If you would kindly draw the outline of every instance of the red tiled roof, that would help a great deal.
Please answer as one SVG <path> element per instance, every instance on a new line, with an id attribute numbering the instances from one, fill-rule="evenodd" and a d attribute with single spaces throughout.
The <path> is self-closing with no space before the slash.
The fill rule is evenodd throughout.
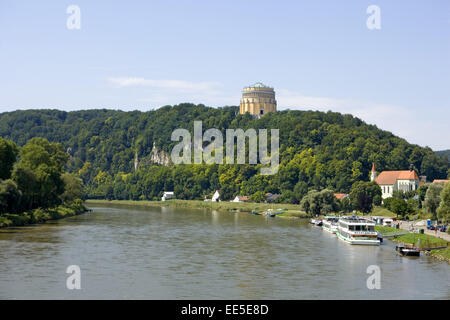
<path id="1" fill-rule="evenodd" d="M 384 171 L 379 174 L 375 181 L 379 184 L 382 185 L 392 185 L 398 180 L 419 180 L 419 178 L 416 172 L 414 171 L 405 170 L 401 171 Z"/>
<path id="2" fill-rule="evenodd" d="M 432 182 L 435 183 L 446 183 L 450 181 L 449 179 L 436 179 Z"/>
<path id="3" fill-rule="evenodd" d="M 371 172 L 375 172 L 376 170 L 375 169 L 375 165 L 373 161 L 373 164 Z"/>
<path id="4" fill-rule="evenodd" d="M 337 199 L 341 200 L 343 198 L 350 195 L 343 193 L 334 193 L 334 195 Z"/>

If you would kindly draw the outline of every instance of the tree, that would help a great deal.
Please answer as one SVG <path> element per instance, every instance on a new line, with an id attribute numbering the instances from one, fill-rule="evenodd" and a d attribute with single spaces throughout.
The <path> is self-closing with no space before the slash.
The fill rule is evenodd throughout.
<path id="1" fill-rule="evenodd" d="M 398 198 L 392 198 L 392 201 L 390 202 L 389 209 L 397 215 L 397 218 L 399 215 L 403 217 L 404 216 L 409 212 L 408 207 L 408 206 L 405 200 Z"/>
<path id="2" fill-rule="evenodd" d="M 13 166 L 15 162 L 18 151 L 16 145 L 12 142 L 4 139 L 0 137 L 0 179 L 8 179 L 11 177 L 11 173 Z"/>
<path id="3" fill-rule="evenodd" d="M 22 210 L 25 211 L 30 209 L 37 208 L 39 202 L 38 200 L 40 193 L 40 187 L 38 179 L 35 173 L 30 169 L 16 166 L 13 171 L 12 178 L 16 183 L 18 187 L 22 194 L 22 200 L 21 202 L 22 206 Z"/>
<path id="4" fill-rule="evenodd" d="M 33 138 L 26 143 L 20 150 L 20 160 L 17 164 L 17 169 L 14 178 L 28 201 L 32 200 L 28 205 L 33 208 L 40 207 L 49 207 L 59 204 L 61 201 L 59 197 L 64 191 L 64 183 L 61 177 L 64 165 L 68 158 L 68 156 L 64 151 L 61 144 L 57 143 L 51 143 L 42 138 Z M 31 181 L 26 181 L 28 177 Z M 30 183 L 31 186 L 26 185 Z"/>
<path id="5" fill-rule="evenodd" d="M 429 185 L 428 189 L 425 196 L 424 207 L 429 213 L 432 213 L 433 219 L 436 219 L 436 211 L 441 201 L 440 195 L 441 191 L 442 193 L 443 187 L 440 183 L 434 183 Z"/>
<path id="6" fill-rule="evenodd" d="M 256 203 L 264 202 L 266 198 L 265 193 L 262 191 L 258 191 L 249 197 L 252 202 L 258 202 Z"/>
<path id="7" fill-rule="evenodd" d="M 353 184 L 351 190 L 350 195 L 350 199 L 355 209 L 360 211 L 364 213 L 368 213 L 372 211 L 373 206 L 374 202 L 374 198 L 376 201 L 381 195 L 381 189 L 376 182 L 370 182 L 358 181 Z"/>
<path id="8" fill-rule="evenodd" d="M 64 183 L 64 192 L 60 197 L 63 202 L 72 201 L 76 199 L 81 199 L 83 196 L 83 185 L 82 180 L 75 175 L 73 174 L 67 173 L 63 173 L 61 177 Z"/>
<path id="9" fill-rule="evenodd" d="M 352 212 L 354 208 L 350 199 L 350 197 L 346 197 L 340 200 L 340 210 L 345 213 Z"/>
<path id="10" fill-rule="evenodd" d="M 301 209 L 305 211 L 306 213 L 314 215 L 325 214 L 332 212 L 337 210 L 337 203 L 332 191 L 328 189 L 323 189 L 325 190 L 319 191 L 313 190 L 309 191 L 305 197 L 301 200 L 300 205 Z"/>
<path id="11" fill-rule="evenodd" d="M 419 208 L 422 208 L 423 204 L 423 203 L 425 200 L 425 196 L 427 191 L 430 184 L 428 183 L 421 185 L 417 190 L 417 194 L 419 198 Z"/>
<path id="12" fill-rule="evenodd" d="M 437 215 L 440 220 L 444 222 L 450 222 L 450 183 L 446 183 L 443 189 L 440 194 L 441 202 L 439 207 L 437 211 Z"/>
<path id="13" fill-rule="evenodd" d="M 316 190 L 310 190 L 302 199 L 300 203 L 300 208 L 308 214 L 316 215 L 320 214 L 320 206 L 317 205 L 318 201 L 319 192 Z"/>
<path id="14" fill-rule="evenodd" d="M 337 200 L 334 196 L 334 194 L 332 190 L 328 189 L 325 189 L 320 192 L 321 204 L 321 213 L 326 214 L 337 211 L 338 207 Z"/>
<path id="15" fill-rule="evenodd" d="M 0 180 L 0 213 L 16 213 L 20 211 L 21 193 L 16 184 L 13 180 L 7 179 L 9 180 Z"/>

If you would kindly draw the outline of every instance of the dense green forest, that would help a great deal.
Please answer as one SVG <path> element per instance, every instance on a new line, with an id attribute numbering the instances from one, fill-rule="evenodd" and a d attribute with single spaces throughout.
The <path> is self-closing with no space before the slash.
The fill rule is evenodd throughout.
<path id="1" fill-rule="evenodd" d="M 322 190 L 326 188 L 338 192 L 349 193 L 354 182 L 369 180 L 369 172 L 374 161 L 377 171 L 408 169 L 412 164 L 420 175 L 426 175 L 428 180 L 447 177 L 449 172 L 449 160 L 434 153 L 431 149 L 410 144 L 404 140 L 352 116 L 333 112 L 303 111 L 286 110 L 268 114 L 259 119 L 238 114 L 238 107 L 213 108 L 202 105 L 180 104 L 146 112 L 135 111 L 127 112 L 105 109 L 67 112 L 55 110 L 33 110 L 9 112 L 0 114 L 0 136 L 22 146 L 32 137 L 42 137 L 62 144 L 69 157 L 64 169 L 81 177 L 86 187 L 86 196 L 90 198 L 125 199 L 158 199 L 164 191 L 175 191 L 176 197 L 183 199 L 202 199 L 220 188 L 222 200 L 228 200 L 237 194 L 252 195 L 258 192 L 282 193 L 280 201 L 297 203 L 311 190 Z M 192 132 L 194 120 L 203 120 L 203 129 L 216 128 L 223 132 L 228 128 L 280 129 L 280 167 L 278 173 L 272 176 L 259 175 L 258 165 L 160 165 L 176 143 L 171 141 L 172 130 L 184 128 Z M 133 170 L 136 154 L 138 158 L 138 171 Z"/>

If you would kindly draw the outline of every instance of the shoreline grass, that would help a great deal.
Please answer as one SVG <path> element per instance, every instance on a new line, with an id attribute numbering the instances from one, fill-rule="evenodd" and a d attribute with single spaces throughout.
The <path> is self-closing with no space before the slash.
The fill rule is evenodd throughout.
<path id="1" fill-rule="evenodd" d="M 276 215 L 280 217 L 291 217 L 306 218 L 308 217 L 306 213 L 300 210 L 299 205 L 291 204 L 283 204 L 277 203 L 273 204 L 267 203 L 232 202 L 220 201 L 222 202 L 216 202 L 196 200 L 169 200 L 165 201 L 129 200 L 97 200 L 91 199 L 86 201 L 86 205 L 106 205 L 110 204 L 119 205 L 130 205 L 154 207 L 159 207 L 164 206 L 184 208 L 193 208 L 219 210 L 241 212 L 250 212 L 254 210 L 260 212 L 269 209 L 283 209 L 284 213 Z"/>
<path id="2" fill-rule="evenodd" d="M 83 203 L 79 198 L 72 203 L 68 204 L 63 204 L 56 207 L 43 209 L 42 208 L 38 208 L 25 212 L 18 214 L 4 214 L 0 216 L 0 228 L 23 226 L 43 223 L 50 220 L 55 220 L 77 215 L 81 214 L 87 211 L 87 210 Z"/>

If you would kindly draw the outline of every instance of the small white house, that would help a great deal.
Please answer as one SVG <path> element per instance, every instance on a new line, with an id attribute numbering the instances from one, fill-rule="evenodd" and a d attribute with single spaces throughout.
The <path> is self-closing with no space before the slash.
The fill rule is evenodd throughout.
<path id="1" fill-rule="evenodd" d="M 220 201 L 219 197 L 220 199 L 220 194 L 218 190 L 217 189 L 212 197 L 211 201 L 215 202 L 219 202 Z"/>
<path id="2" fill-rule="evenodd" d="M 168 192 L 164 192 L 162 197 L 161 200 L 161 201 L 165 201 L 173 198 L 174 196 L 174 192 L 170 191 Z"/>
<path id="3" fill-rule="evenodd" d="M 249 196 L 237 196 L 231 201 L 234 202 L 245 202 L 249 201 Z"/>

